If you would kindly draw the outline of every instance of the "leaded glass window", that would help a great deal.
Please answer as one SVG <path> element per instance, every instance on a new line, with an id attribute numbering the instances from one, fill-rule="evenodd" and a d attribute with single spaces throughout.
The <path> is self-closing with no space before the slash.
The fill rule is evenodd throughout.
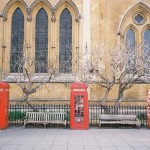
<path id="1" fill-rule="evenodd" d="M 127 69 L 129 73 L 132 73 L 134 71 L 135 67 L 135 34 L 133 30 L 131 29 L 129 29 L 126 34 L 126 45 L 128 58 Z"/>
<path id="2" fill-rule="evenodd" d="M 146 29 L 144 33 L 144 43 L 146 44 L 150 44 L 150 29 Z"/>
<path id="3" fill-rule="evenodd" d="M 144 59 L 145 61 L 144 66 L 144 70 L 146 74 L 150 74 L 150 29 L 146 29 L 144 33 Z"/>
<path id="4" fill-rule="evenodd" d="M 131 29 L 129 29 L 126 34 L 126 47 L 129 48 L 133 48 L 135 45 L 135 34 L 133 30 Z"/>
<path id="5" fill-rule="evenodd" d="M 60 72 L 64 73 L 68 73 L 72 71 L 72 18 L 71 14 L 68 9 L 64 9 L 62 13 L 61 12 L 60 21 L 60 34 L 59 41 L 60 45 L 59 52 L 59 68 Z"/>
<path id="6" fill-rule="evenodd" d="M 11 47 L 10 64 L 10 72 L 12 73 L 16 73 L 23 72 L 23 54 L 24 38 L 24 16 L 20 8 L 17 8 L 13 14 L 12 17 L 11 35 Z"/>
<path id="7" fill-rule="evenodd" d="M 42 7 L 37 14 L 36 19 L 36 30 L 35 47 L 35 62 L 36 60 L 35 67 L 35 72 L 38 73 L 46 73 L 47 71 L 48 52 L 48 16 L 46 12 Z"/>

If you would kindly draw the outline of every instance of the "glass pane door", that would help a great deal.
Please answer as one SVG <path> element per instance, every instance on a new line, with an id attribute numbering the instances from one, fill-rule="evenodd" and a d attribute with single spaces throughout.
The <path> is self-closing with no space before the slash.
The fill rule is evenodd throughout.
<path id="1" fill-rule="evenodd" d="M 84 122 L 84 95 L 78 95 L 74 96 L 74 118 L 75 120 L 74 119 L 75 123 L 79 123 Z"/>

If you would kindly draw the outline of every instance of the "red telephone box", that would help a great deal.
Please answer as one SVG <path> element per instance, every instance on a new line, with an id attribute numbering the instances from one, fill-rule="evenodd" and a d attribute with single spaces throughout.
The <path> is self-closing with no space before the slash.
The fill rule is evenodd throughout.
<path id="1" fill-rule="evenodd" d="M 146 101 L 147 99 L 147 106 L 146 104 L 147 108 L 147 114 L 148 124 L 148 128 L 150 128 L 150 89 L 148 90 L 147 91 L 147 96 Z"/>
<path id="2" fill-rule="evenodd" d="M 0 82 L 0 129 L 4 129 L 8 127 L 8 114 L 9 100 L 9 88 L 10 88 L 9 84 L 8 84 L 4 82 Z"/>
<path id="3" fill-rule="evenodd" d="M 87 88 L 88 88 L 87 84 L 80 82 L 74 82 L 76 83 L 72 83 L 71 86 L 70 101 L 71 99 L 70 114 L 70 125 L 71 129 L 87 129 L 89 128 L 89 124 L 88 109 L 88 97 Z"/>

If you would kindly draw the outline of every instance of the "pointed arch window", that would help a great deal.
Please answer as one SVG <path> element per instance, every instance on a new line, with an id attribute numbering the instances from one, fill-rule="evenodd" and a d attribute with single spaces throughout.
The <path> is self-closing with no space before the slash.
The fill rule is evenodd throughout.
<path id="1" fill-rule="evenodd" d="M 72 16 L 68 9 L 66 7 L 62 12 L 60 18 L 60 29 L 59 44 L 60 42 L 59 49 L 59 71 L 63 73 L 68 73 L 72 71 Z"/>
<path id="2" fill-rule="evenodd" d="M 16 73 L 23 72 L 23 55 L 24 39 L 24 16 L 20 8 L 17 8 L 13 14 L 12 17 L 11 35 L 11 47 L 10 64 L 10 72 L 12 73 Z"/>
<path id="3" fill-rule="evenodd" d="M 145 60 L 144 65 L 144 71 L 146 74 L 150 74 L 150 29 L 149 28 L 145 30 L 144 33 L 144 62 Z"/>
<path id="4" fill-rule="evenodd" d="M 126 46 L 127 50 L 128 60 L 127 69 L 128 73 L 132 73 L 134 71 L 135 67 L 135 56 L 136 58 L 135 53 L 135 48 L 134 50 L 135 46 L 135 34 L 133 30 L 133 29 L 130 28 L 127 32 L 126 35 Z"/>
<path id="5" fill-rule="evenodd" d="M 150 29 L 149 28 L 145 30 L 144 33 L 144 43 L 146 44 L 150 44 Z"/>
<path id="6" fill-rule="evenodd" d="M 37 14 L 36 17 L 36 30 L 35 47 L 35 62 L 36 60 L 35 67 L 35 72 L 38 73 L 46 73 L 47 71 L 48 55 L 48 16 L 46 12 L 42 7 Z"/>
<path id="7" fill-rule="evenodd" d="M 133 29 L 130 28 L 127 32 L 126 35 L 126 46 L 127 48 L 131 48 L 135 47 L 135 34 L 133 30 Z"/>

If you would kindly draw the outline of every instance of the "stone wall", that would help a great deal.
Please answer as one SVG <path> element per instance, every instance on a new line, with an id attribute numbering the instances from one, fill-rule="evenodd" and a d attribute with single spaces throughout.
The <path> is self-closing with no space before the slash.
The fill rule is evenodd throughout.
<path id="1" fill-rule="evenodd" d="M 100 44 L 109 45 L 113 45 L 122 41 L 125 41 L 125 33 L 129 25 L 133 24 L 134 27 L 137 28 L 137 32 L 139 36 L 137 36 L 137 43 L 140 43 L 142 39 L 141 33 L 146 25 L 150 23 L 150 1 L 148 0 L 84 0 L 34 0 L 1 0 L 0 11 L 0 67 L 2 66 L 9 72 L 10 49 L 11 47 L 11 18 L 14 11 L 18 6 L 21 9 L 24 15 L 25 19 L 25 44 L 27 45 L 26 52 L 31 51 L 34 56 L 35 48 L 35 17 L 38 10 L 42 7 L 47 11 L 49 19 L 49 24 L 51 27 L 49 31 L 49 44 L 51 45 L 48 50 L 53 55 L 49 55 L 49 59 L 52 60 L 55 54 L 59 54 L 59 35 L 58 28 L 59 16 L 63 9 L 65 8 L 69 9 L 72 15 L 73 19 L 73 52 L 78 48 L 80 53 L 85 51 L 85 47 L 87 44 L 89 52 L 96 45 Z M 39 89 L 35 94 L 31 95 L 30 99 L 39 102 L 40 100 L 47 101 L 60 102 L 68 103 L 70 98 L 69 94 L 70 90 L 69 83 L 74 81 L 73 80 L 64 82 L 59 81 L 47 84 Z M 124 97 L 125 103 L 131 101 L 130 104 L 136 104 L 139 102 L 145 105 L 145 94 L 146 89 L 150 88 L 150 84 L 136 84 L 129 90 L 125 92 Z M 104 93 L 104 89 L 94 84 L 89 86 L 88 93 L 89 91 L 89 100 L 94 102 L 97 101 L 97 102 L 103 97 Z M 10 99 L 13 101 L 22 99 L 22 92 L 19 88 L 15 83 L 10 83 Z M 137 12 L 143 12 L 146 16 L 146 22 L 141 26 L 134 24 L 133 20 L 133 14 Z M 109 101 L 113 102 L 117 95 L 116 91 L 117 85 L 111 92 L 109 96 Z M 55 16 L 56 21 L 52 20 L 53 16 L 50 7 L 54 8 L 54 5 L 57 9 Z M 72 70 L 77 70 L 75 65 Z M 1 74 L 0 76 L 1 80 L 2 78 Z M 31 9 L 29 12 L 29 7 Z M 106 71 L 107 74 L 107 68 Z"/>

